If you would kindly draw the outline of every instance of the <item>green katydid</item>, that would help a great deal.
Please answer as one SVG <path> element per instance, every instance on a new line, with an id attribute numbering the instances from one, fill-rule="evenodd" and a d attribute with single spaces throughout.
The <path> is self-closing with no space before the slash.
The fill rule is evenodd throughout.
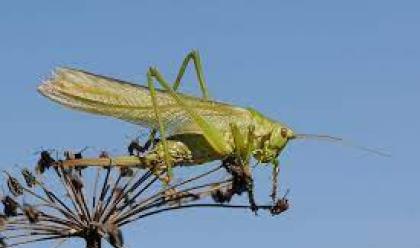
<path id="1" fill-rule="evenodd" d="M 255 205 L 252 194 L 252 176 L 250 172 L 250 161 L 252 157 L 260 163 L 273 165 L 273 190 L 272 194 L 273 202 L 276 197 L 277 185 L 277 178 L 279 166 L 278 157 L 289 141 L 294 139 L 313 137 L 336 141 L 341 139 L 328 136 L 314 136 L 297 134 L 285 124 L 270 119 L 254 109 L 240 107 L 216 101 L 210 99 L 198 52 L 193 50 L 184 60 L 172 87 L 156 68 L 150 68 L 147 72 L 148 87 L 142 86 L 79 70 L 66 68 L 60 68 L 55 71 L 53 77 L 39 86 L 39 92 L 50 99 L 71 108 L 100 115 L 110 116 L 139 125 L 160 132 L 160 140 L 151 150 L 140 156 L 124 156 L 107 159 L 88 159 L 69 161 L 66 166 L 74 166 L 78 164 L 104 166 L 112 165 L 119 166 L 134 166 L 153 169 L 157 173 L 167 170 L 170 179 L 172 166 L 189 165 L 197 165 L 217 160 L 233 162 L 239 164 L 249 178 L 247 188 L 251 205 L 255 209 Z M 202 98 L 176 92 L 183 76 L 190 61 L 194 63 L 196 73 L 202 94 Z M 154 85 L 156 80 L 162 89 L 156 89 Z"/>

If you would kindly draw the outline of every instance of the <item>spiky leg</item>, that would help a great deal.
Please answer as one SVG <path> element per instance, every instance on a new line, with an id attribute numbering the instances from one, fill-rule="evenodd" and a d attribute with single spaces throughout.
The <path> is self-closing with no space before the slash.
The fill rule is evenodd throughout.
<path id="1" fill-rule="evenodd" d="M 184 58 L 183 63 L 182 63 L 175 81 L 172 88 L 175 92 L 179 88 L 181 81 L 182 78 L 190 61 L 192 60 L 194 64 L 198 82 L 199 82 L 200 87 L 202 94 L 203 99 L 208 100 L 209 100 L 209 94 L 207 86 L 204 77 L 201 61 L 199 54 L 197 50 L 193 50 Z"/>
<path id="2" fill-rule="evenodd" d="M 188 63 L 191 58 L 193 59 L 197 72 L 198 78 L 204 97 L 206 98 L 208 94 L 201 67 L 201 63 L 197 52 L 193 52 L 188 56 L 187 56 L 182 65 L 176 81 L 173 87 L 170 87 L 158 70 L 154 68 L 150 68 L 147 73 L 148 85 L 150 90 L 155 116 L 159 126 L 159 130 L 164 151 L 164 158 L 165 164 L 168 169 L 168 182 L 172 178 L 172 173 L 170 157 L 167 145 L 165 132 L 156 98 L 156 92 L 154 85 L 153 78 L 155 78 L 162 87 L 169 91 L 169 93 L 177 102 L 181 106 L 186 109 L 186 110 L 203 131 L 205 137 L 210 144 L 214 147 L 216 151 L 225 154 L 228 149 L 228 145 L 221 139 L 223 138 L 222 134 L 200 116 L 195 113 L 190 107 L 186 105 L 183 101 L 175 92 L 179 85 Z"/>
<path id="3" fill-rule="evenodd" d="M 193 108 L 184 102 L 183 98 L 174 91 L 169 85 L 160 73 L 156 68 L 150 68 L 149 71 L 150 73 L 157 81 L 177 103 L 180 107 L 184 109 L 201 130 L 205 139 L 209 143 L 216 153 L 222 156 L 226 156 L 230 154 L 232 150 L 230 146 L 225 140 L 222 133 L 214 127 L 211 123 L 207 122 L 204 118 L 196 113 Z"/>
<path id="4" fill-rule="evenodd" d="M 274 205 L 277 199 L 278 183 L 278 178 L 280 170 L 279 162 L 276 158 L 273 162 L 272 180 L 272 191 L 271 196 L 273 204 Z"/>
<path id="5" fill-rule="evenodd" d="M 175 93 L 175 92 L 168 84 L 160 73 L 156 68 L 149 68 L 152 75 L 173 98 L 190 116 L 201 129 L 205 138 L 215 151 L 222 155 L 226 156 L 232 154 L 232 147 L 229 146 L 224 139 L 222 134 L 212 125 L 205 120 L 199 115 L 188 105 L 183 101 L 182 97 Z M 235 125 L 231 126 L 235 142 L 235 156 L 239 159 L 241 164 L 246 186 L 252 211 L 256 212 L 257 208 L 255 202 L 253 194 L 253 181 L 249 166 L 252 148 L 254 127 L 250 127 L 245 141 L 243 136 L 241 135 L 239 128 Z"/>
<path id="6" fill-rule="evenodd" d="M 177 91 L 181 83 L 181 80 L 183 76 L 190 61 L 193 61 L 197 78 L 200 88 L 202 94 L 202 98 L 205 100 L 209 100 L 209 93 L 207 85 L 205 81 L 200 56 L 197 50 L 193 50 L 185 57 L 182 63 L 174 83 L 172 87 L 174 91 Z M 157 134 L 157 129 L 152 129 L 150 133 L 149 138 L 145 145 L 145 149 L 146 147 L 148 148 L 147 144 L 151 145 L 150 144 L 155 138 L 156 132 Z"/>
<path id="7" fill-rule="evenodd" d="M 253 212 L 257 213 L 258 208 L 254 196 L 254 186 L 252 174 L 250 168 L 250 162 L 252 154 L 253 147 L 253 143 L 255 127 L 250 125 L 246 134 L 241 134 L 240 130 L 238 126 L 232 123 L 231 125 L 231 129 L 235 146 L 235 149 L 237 160 L 239 160 L 239 164 L 242 171 L 243 180 L 242 180 L 245 184 L 245 188 L 248 194 L 248 197 L 251 209 Z"/>
<path id="8" fill-rule="evenodd" d="M 148 71 L 147 75 L 148 85 L 150 92 L 151 97 L 154 111 L 156 120 L 157 120 L 159 127 L 160 136 L 164 151 L 164 162 L 167 169 L 167 176 L 166 183 L 169 183 L 171 179 L 172 175 L 172 168 L 171 161 L 168 149 L 166 138 L 165 129 L 162 123 L 161 117 L 156 97 L 156 92 L 155 90 L 151 71 Z"/>

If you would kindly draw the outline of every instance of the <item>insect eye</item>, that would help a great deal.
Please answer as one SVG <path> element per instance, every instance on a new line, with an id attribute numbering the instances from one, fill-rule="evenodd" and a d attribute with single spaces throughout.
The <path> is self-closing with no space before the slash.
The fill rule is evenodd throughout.
<path id="1" fill-rule="evenodd" d="M 281 128 L 281 136 L 282 138 L 286 138 L 287 136 L 287 129 L 285 128 Z"/>

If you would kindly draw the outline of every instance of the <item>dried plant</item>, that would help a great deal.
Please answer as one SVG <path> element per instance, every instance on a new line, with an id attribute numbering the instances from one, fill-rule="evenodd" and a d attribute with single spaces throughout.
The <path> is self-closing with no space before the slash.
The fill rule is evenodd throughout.
<path id="1" fill-rule="evenodd" d="M 250 208 L 245 205 L 232 205 L 224 202 L 228 202 L 238 186 L 233 184 L 241 180 L 233 178 L 216 180 L 224 170 L 221 166 L 191 177 L 171 185 L 163 185 L 157 176 L 148 170 L 133 169 L 129 168 L 95 167 L 71 169 L 60 166 L 60 160 L 53 159 L 48 152 L 42 152 L 36 169 L 37 173 L 33 173 L 27 168 L 21 170 L 22 183 L 8 172 L 4 173 L 10 194 L 4 193 L 1 200 L 4 214 L 0 216 L 0 247 L 12 247 L 50 240 L 59 240 L 64 241 L 70 238 L 83 238 L 86 242 L 86 247 L 93 248 L 100 248 L 102 240 L 106 240 L 112 247 L 120 248 L 124 246 L 123 234 L 121 228 L 136 221 L 165 212 L 186 208 L 201 207 L 236 208 Z M 279 214 L 288 208 L 287 200 L 282 199 L 274 206 L 259 206 L 260 209 L 270 210 L 272 214 Z M 55 169 L 47 171 L 50 167 Z"/>

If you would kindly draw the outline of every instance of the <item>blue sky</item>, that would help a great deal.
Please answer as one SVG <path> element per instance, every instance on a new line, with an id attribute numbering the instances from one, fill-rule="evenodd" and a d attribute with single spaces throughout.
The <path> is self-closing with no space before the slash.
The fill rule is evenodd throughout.
<path id="1" fill-rule="evenodd" d="M 145 70 L 151 65 L 158 66 L 168 78 L 174 78 L 180 62 L 189 50 L 199 48 L 211 94 L 217 99 L 245 106 L 251 106 L 301 132 L 337 135 L 367 146 L 383 149 L 392 154 L 391 158 L 377 157 L 349 147 L 319 142 L 293 142 L 281 158 L 283 187 L 290 187 L 291 210 L 275 219 L 266 214 L 256 217 L 247 211 L 196 210 L 152 218 L 125 230 L 128 247 L 166 247 L 171 246 L 198 247 L 234 247 L 279 246 L 294 248 L 307 247 L 419 247 L 420 209 L 418 147 L 420 119 L 418 113 L 420 85 L 420 2 L 407 0 L 301 1 L 81 1 L 29 1 L 16 0 L 0 2 L 0 126 L 0 168 L 10 168 L 16 164 L 33 165 L 36 159 L 34 152 L 41 148 L 79 148 L 89 145 L 103 149 L 123 151 L 128 136 L 136 133 L 136 127 L 119 121 L 70 111 L 48 101 L 37 94 L 36 87 L 57 66 L 67 65 L 139 83 L 145 82 Z M 263 189 L 269 186 L 269 168 L 260 168 L 256 174 L 260 201 L 269 201 Z M 197 95 L 198 89 L 193 74 L 189 73 L 183 90 Z M 68 243 L 65 247 L 81 243 Z"/>

